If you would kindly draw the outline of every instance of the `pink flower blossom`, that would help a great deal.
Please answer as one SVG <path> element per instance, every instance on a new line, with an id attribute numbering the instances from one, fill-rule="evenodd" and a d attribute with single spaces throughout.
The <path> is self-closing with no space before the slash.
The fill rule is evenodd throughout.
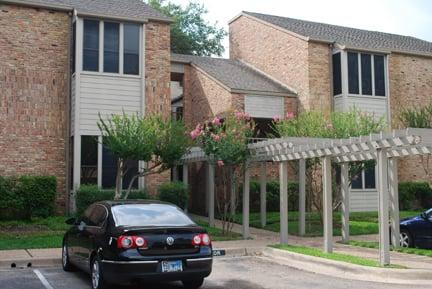
<path id="1" fill-rule="evenodd" d="M 248 122 L 251 118 L 249 114 L 248 113 L 244 113 L 244 115 L 243 115 L 245 120 L 248 120 Z"/>
<path id="2" fill-rule="evenodd" d="M 332 123 L 328 123 L 327 125 L 327 129 L 332 129 L 333 127 Z"/>
<path id="3" fill-rule="evenodd" d="M 218 118 L 220 117 L 215 117 L 212 122 L 213 125 L 215 125 L 219 126 L 221 123 L 220 119 Z"/>
<path id="4" fill-rule="evenodd" d="M 287 112 L 286 117 L 288 119 L 293 119 L 295 116 L 294 112 Z"/>
<path id="5" fill-rule="evenodd" d="M 214 139 L 213 140 L 217 142 L 220 141 L 220 136 L 215 134 L 213 134 L 210 136 Z"/>
<path id="6" fill-rule="evenodd" d="M 239 120 L 243 119 L 244 115 L 244 113 L 239 111 L 237 111 L 236 110 L 235 115 L 237 119 L 238 120 Z"/>
<path id="7" fill-rule="evenodd" d="M 190 136 L 193 140 L 197 138 L 199 136 L 200 132 L 201 131 L 197 131 L 196 129 L 190 132 Z"/>
<path id="8" fill-rule="evenodd" d="M 273 116 L 273 121 L 275 122 L 279 122 L 280 121 L 280 117 L 278 116 Z"/>
<path id="9" fill-rule="evenodd" d="M 217 164 L 219 167 L 224 166 L 224 162 L 222 160 L 218 160 L 217 163 Z"/>

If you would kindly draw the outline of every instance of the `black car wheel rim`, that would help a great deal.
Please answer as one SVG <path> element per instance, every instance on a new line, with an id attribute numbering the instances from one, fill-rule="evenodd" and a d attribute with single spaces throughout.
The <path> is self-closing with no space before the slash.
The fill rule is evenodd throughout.
<path id="1" fill-rule="evenodd" d="M 409 237 L 407 233 L 403 232 L 401 232 L 400 235 L 400 246 L 403 247 L 409 247 Z"/>
<path id="2" fill-rule="evenodd" d="M 65 268 L 67 265 L 67 263 L 68 259 L 67 261 L 68 256 L 67 253 L 67 249 L 66 245 L 63 246 L 62 255 L 62 263 Z"/>
<path id="3" fill-rule="evenodd" d="M 98 288 L 99 282 L 99 278 L 100 274 L 99 269 L 99 265 L 97 261 L 96 260 L 93 264 L 92 269 L 92 285 L 94 289 Z"/>

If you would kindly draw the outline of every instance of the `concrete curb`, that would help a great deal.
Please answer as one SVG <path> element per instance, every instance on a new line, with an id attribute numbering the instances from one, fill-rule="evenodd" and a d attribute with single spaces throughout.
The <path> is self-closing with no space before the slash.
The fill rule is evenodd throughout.
<path id="1" fill-rule="evenodd" d="M 262 256 L 267 259 L 274 262 L 301 270 L 341 278 L 353 280 L 379 282 L 386 283 L 418 285 L 430 285 L 432 281 L 432 272 L 428 270 L 412 269 L 408 269 L 376 268 L 358 265 L 315 257 L 267 247 L 262 250 Z"/>
<path id="2" fill-rule="evenodd" d="M 26 259 L 6 259 L 0 260 L 0 269 L 22 268 L 45 267 L 47 267 L 61 265 L 61 258 L 28 258 Z"/>

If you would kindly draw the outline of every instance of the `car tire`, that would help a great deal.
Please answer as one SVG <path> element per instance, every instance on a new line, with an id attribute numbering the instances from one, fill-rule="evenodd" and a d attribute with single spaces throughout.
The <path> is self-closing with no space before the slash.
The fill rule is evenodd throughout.
<path id="1" fill-rule="evenodd" d="M 400 247 L 404 248 L 413 247 L 413 240 L 411 234 L 406 230 L 401 230 L 400 233 Z"/>
<path id="2" fill-rule="evenodd" d="M 184 280 L 182 281 L 184 288 L 191 289 L 195 289 L 199 288 L 203 285 L 204 281 L 204 278 L 200 278 L 202 279 L 186 280 Z"/>
<path id="3" fill-rule="evenodd" d="M 102 263 L 98 257 L 94 257 L 91 262 L 90 272 L 92 289 L 102 289 L 106 288 L 106 284 L 104 280 Z"/>
<path id="4" fill-rule="evenodd" d="M 63 243 L 62 250 L 62 264 L 63 270 L 67 272 L 74 271 L 75 268 L 74 267 L 70 262 L 68 250 L 67 244 Z"/>

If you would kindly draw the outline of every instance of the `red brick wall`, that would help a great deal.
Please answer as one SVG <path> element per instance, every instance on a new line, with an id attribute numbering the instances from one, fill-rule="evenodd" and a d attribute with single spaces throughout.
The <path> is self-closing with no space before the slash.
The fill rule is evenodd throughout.
<path id="1" fill-rule="evenodd" d="M 391 53 L 388 59 L 390 90 L 390 96 L 391 122 L 392 128 L 404 128 L 399 119 L 400 111 L 405 108 L 417 108 L 428 104 L 432 102 L 432 58 Z M 423 167 L 421 157 L 417 157 L 402 158 L 399 162 L 399 177 L 400 181 L 413 181 L 411 180 L 422 181 L 427 180 L 432 184 L 432 157 L 429 158 L 429 174 L 427 177 L 424 167 L 427 163 L 425 158 Z"/>
<path id="2" fill-rule="evenodd" d="M 146 29 L 145 34 L 146 41 L 145 46 L 145 81 L 146 85 L 145 94 L 145 107 L 146 113 L 160 113 L 168 117 L 170 116 L 171 105 L 170 96 L 170 27 L 168 23 L 156 22 L 150 21 L 145 25 Z M 167 171 L 161 174 L 151 175 L 145 178 L 145 184 L 146 188 L 150 194 L 156 194 L 157 187 L 161 184 L 170 180 L 170 172 Z"/>
<path id="3" fill-rule="evenodd" d="M 58 188 L 57 207 L 59 211 L 64 212 L 67 201 L 65 180 L 66 176 L 66 157 L 65 153 L 67 124 L 66 105 L 69 96 L 68 75 L 68 47 L 70 23 L 69 17 L 66 13 L 8 5 L 0 5 L 0 175 L 52 175 L 57 177 Z"/>

